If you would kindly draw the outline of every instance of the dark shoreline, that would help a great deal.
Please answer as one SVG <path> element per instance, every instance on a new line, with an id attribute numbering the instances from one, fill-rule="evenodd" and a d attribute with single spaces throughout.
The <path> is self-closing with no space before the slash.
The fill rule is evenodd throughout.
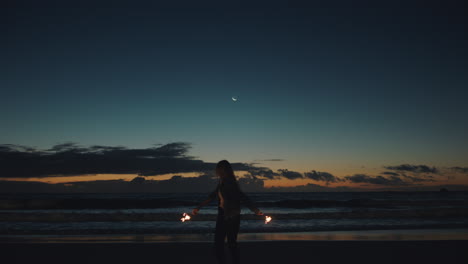
<path id="1" fill-rule="evenodd" d="M 431 241 L 274 241 L 252 242 L 239 242 L 241 253 L 241 263 L 266 263 L 270 264 L 283 263 L 295 263 L 299 261 L 307 263 L 380 263 L 398 264 L 403 263 L 468 263 L 468 240 L 446 241 L 435 240 Z M 90 244 L 82 243 L 47 243 L 41 244 L 19 243 L 1 243 L 3 263 L 46 263 L 51 264 L 60 263 L 75 264 L 110 263 L 114 264 L 123 263 L 207 263 L 216 263 L 212 254 L 212 242 L 190 242 L 188 243 L 94 243 Z"/>

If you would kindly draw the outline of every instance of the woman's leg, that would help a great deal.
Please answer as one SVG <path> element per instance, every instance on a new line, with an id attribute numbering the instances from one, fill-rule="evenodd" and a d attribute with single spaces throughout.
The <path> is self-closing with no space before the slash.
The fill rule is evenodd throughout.
<path id="1" fill-rule="evenodd" d="M 219 264 L 223 264 L 227 262 L 226 261 L 224 250 L 224 243 L 226 235 L 226 224 L 224 220 L 224 211 L 222 208 L 218 208 L 218 214 L 216 223 L 215 234 L 214 248 L 216 257 Z"/>
<path id="2" fill-rule="evenodd" d="M 230 218 L 226 221 L 226 231 L 228 243 L 228 245 L 233 261 L 234 264 L 238 264 L 240 260 L 240 254 L 237 242 L 237 236 L 239 231 L 240 223 L 240 215 L 237 215 Z"/>

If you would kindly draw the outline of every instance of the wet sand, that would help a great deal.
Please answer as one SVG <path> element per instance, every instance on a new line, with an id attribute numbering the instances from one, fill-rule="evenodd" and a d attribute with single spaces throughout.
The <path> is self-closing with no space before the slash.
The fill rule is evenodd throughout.
<path id="1" fill-rule="evenodd" d="M 352 241 L 367 240 L 378 241 L 425 240 L 468 240 L 468 229 L 410 229 L 376 230 L 329 231 L 311 232 L 302 232 L 248 233 L 239 233 L 238 238 L 238 242 L 283 241 L 295 241 L 299 240 L 314 241 L 318 240 L 323 241 L 348 240 Z M 0 235 L 0 243 L 4 242 L 11 243 L 115 243 L 130 243 L 135 242 L 139 243 L 172 242 L 212 242 L 214 239 L 214 233 L 208 233 L 204 234 L 111 234 L 105 235 L 99 234 L 89 235 L 85 234 L 75 235 L 56 235 L 52 234 L 44 235 Z"/>
<path id="2" fill-rule="evenodd" d="M 368 241 L 275 241 L 239 242 L 241 254 L 241 263 L 265 263 L 272 264 L 279 263 L 283 264 L 302 263 L 393 263 L 448 263 L 468 263 L 468 240 L 450 240 L 380 241 Z M 173 242 L 171 243 L 1 243 L 2 260 L 8 260 L 1 263 L 68 263 L 86 264 L 97 263 L 193 263 L 216 263 L 212 250 L 212 242 Z"/>

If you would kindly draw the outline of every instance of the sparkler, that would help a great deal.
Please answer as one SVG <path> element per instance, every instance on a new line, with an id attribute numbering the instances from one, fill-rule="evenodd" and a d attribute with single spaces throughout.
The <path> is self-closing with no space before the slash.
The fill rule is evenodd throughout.
<path id="1" fill-rule="evenodd" d="M 181 222 L 183 222 L 191 220 L 191 216 L 189 214 L 185 213 L 183 213 L 181 220 L 180 218 Z M 267 223 L 271 222 L 272 218 L 271 216 L 265 216 L 265 224 L 269 224 Z"/>
<path id="2" fill-rule="evenodd" d="M 186 214 L 188 213 L 183 213 L 182 218 L 180 219 L 182 222 L 189 221 L 191 219 L 190 215 Z"/>

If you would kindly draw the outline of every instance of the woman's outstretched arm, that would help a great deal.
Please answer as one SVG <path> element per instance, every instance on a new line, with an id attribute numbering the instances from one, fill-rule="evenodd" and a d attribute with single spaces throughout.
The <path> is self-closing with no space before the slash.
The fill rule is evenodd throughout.
<path id="1" fill-rule="evenodd" d="M 259 210 L 256 206 L 248 197 L 244 192 L 240 190 L 240 194 L 241 202 L 242 202 L 253 212 L 257 215 L 263 215 L 263 214 L 260 209 Z"/>
<path id="2" fill-rule="evenodd" d="M 192 214 L 195 215 L 197 214 L 200 209 L 204 206 L 208 204 L 214 199 L 215 199 L 217 193 L 218 187 L 211 193 L 210 193 L 206 200 L 205 200 L 198 205 L 197 207 L 193 209 Z"/>

